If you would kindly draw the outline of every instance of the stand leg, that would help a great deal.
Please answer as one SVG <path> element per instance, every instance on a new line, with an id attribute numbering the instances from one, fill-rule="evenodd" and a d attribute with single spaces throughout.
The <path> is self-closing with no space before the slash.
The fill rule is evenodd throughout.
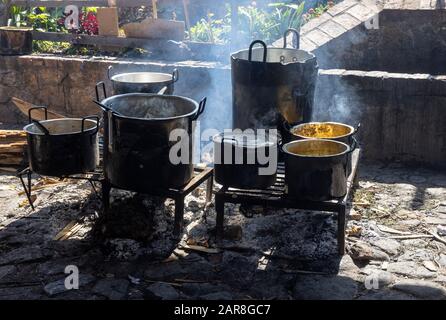
<path id="1" fill-rule="evenodd" d="M 111 186 L 108 182 L 104 181 L 102 181 L 102 197 L 103 211 L 103 215 L 106 216 L 108 215 L 110 208 L 110 198 Z"/>
<path id="2" fill-rule="evenodd" d="M 174 232 L 174 236 L 177 237 L 179 236 L 183 228 L 184 208 L 184 201 L 185 199 L 183 195 L 176 197 L 175 202 L 175 213 Z"/>
<path id="3" fill-rule="evenodd" d="M 206 202 L 209 203 L 212 201 L 213 183 L 213 175 L 210 176 L 207 181 L 206 196 Z"/>
<path id="4" fill-rule="evenodd" d="M 31 207 L 34 212 L 35 208 L 31 198 L 32 187 L 31 183 L 32 175 L 31 171 L 28 168 L 26 171 L 19 174 L 19 176 L 22 186 L 23 187 L 28 200 Z M 26 174 L 27 178 L 27 184 L 25 184 L 23 177 L 24 174 Z"/>
<path id="5" fill-rule="evenodd" d="M 219 241 L 223 239 L 224 229 L 224 201 L 222 195 L 221 195 L 217 193 L 215 196 L 215 205 L 217 217 L 216 218 L 216 235 L 217 241 Z"/>
<path id="6" fill-rule="evenodd" d="M 338 243 L 339 253 L 342 257 L 345 253 L 345 242 L 346 222 L 346 205 L 342 204 L 339 209 L 338 214 Z"/>

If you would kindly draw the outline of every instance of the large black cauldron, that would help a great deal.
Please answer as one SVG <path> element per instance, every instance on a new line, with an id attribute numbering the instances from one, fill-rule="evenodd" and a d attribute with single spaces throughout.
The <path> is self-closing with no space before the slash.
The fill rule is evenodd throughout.
<path id="1" fill-rule="evenodd" d="M 231 55 L 232 69 L 233 103 L 233 128 L 245 129 L 272 128 L 281 128 L 284 121 L 294 124 L 309 121 L 311 116 L 315 86 L 318 70 L 316 57 L 311 53 L 306 51 L 287 47 L 285 42 L 284 48 L 268 48 L 264 42 L 257 40 L 252 43 L 249 49 L 240 51 Z M 257 44 L 261 44 L 262 48 L 253 48 Z M 285 38 L 289 31 L 293 31 L 298 35 L 297 31 L 290 30 L 285 34 Z"/>

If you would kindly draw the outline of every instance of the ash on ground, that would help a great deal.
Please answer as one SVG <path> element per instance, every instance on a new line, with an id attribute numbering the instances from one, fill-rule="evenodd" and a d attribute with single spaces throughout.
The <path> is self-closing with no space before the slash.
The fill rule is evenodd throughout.
<path id="1" fill-rule="evenodd" d="M 398 165 L 368 164 L 361 167 L 359 186 L 352 197 L 347 234 L 347 253 L 343 258 L 337 255 L 337 217 L 329 213 L 226 205 L 225 238 L 220 244 L 215 242 L 215 211 L 212 205 L 206 205 L 204 185 L 186 198 L 184 230 L 179 238 L 173 237 L 174 201 L 114 189 L 110 214 L 105 217 L 101 214 L 101 202 L 88 183 L 76 181 L 44 181 L 35 177 L 34 182 L 42 186 L 34 192 L 36 210 L 32 211 L 15 176 L 5 174 L 0 176 L 0 299 L 192 299 L 215 300 L 248 299 L 446 299 L 446 174 L 425 169 L 404 168 Z M 76 266 L 80 273 L 80 290 L 66 290 L 64 286 L 66 266 Z"/>

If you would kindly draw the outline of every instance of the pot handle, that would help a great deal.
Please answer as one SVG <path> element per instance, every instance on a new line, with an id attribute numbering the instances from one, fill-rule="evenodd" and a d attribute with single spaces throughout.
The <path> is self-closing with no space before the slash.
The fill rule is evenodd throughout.
<path id="1" fill-rule="evenodd" d="M 174 83 L 178 81 L 179 77 L 179 72 L 177 68 L 176 67 L 173 71 L 172 76 L 172 82 Z"/>
<path id="2" fill-rule="evenodd" d="M 284 43 L 283 48 L 287 48 L 287 37 L 289 33 L 294 33 L 296 37 L 297 41 L 296 42 L 296 48 L 294 49 L 299 49 L 300 47 L 300 34 L 298 30 L 293 28 L 289 28 L 291 29 L 286 30 L 284 34 Z"/>
<path id="3" fill-rule="evenodd" d="M 114 66 L 110 65 L 107 70 L 107 75 L 109 80 L 111 80 L 112 76 L 111 71 L 112 73 L 113 67 Z"/>
<path id="4" fill-rule="evenodd" d="M 356 135 L 359 131 L 361 127 L 361 123 L 358 123 L 358 124 L 353 134 L 354 135 Z"/>
<path id="5" fill-rule="evenodd" d="M 101 86 L 102 88 L 104 99 L 108 98 L 107 97 L 105 82 L 101 81 L 97 83 L 95 87 L 96 96 L 96 100 L 99 101 L 101 101 L 100 96 L 100 92 Z"/>
<path id="6" fill-rule="evenodd" d="M 267 60 L 267 47 L 266 43 L 260 40 L 256 40 L 252 42 L 249 48 L 249 59 L 248 59 L 251 63 L 252 59 L 252 53 L 253 49 L 256 44 L 259 44 L 264 48 L 263 61 L 265 64 Z"/>
<path id="7" fill-rule="evenodd" d="M 353 153 L 359 146 L 359 144 L 356 138 L 354 137 L 352 137 L 353 141 L 352 147 L 351 145 L 349 152 L 348 150 L 347 154 Z"/>
<path id="8" fill-rule="evenodd" d="M 238 140 L 237 140 L 233 138 L 227 138 L 223 137 L 221 141 L 222 146 L 223 145 L 225 140 L 234 141 L 236 146 L 238 146 Z"/>
<path id="9" fill-rule="evenodd" d="M 99 126 L 100 118 L 97 116 L 89 116 L 82 118 L 81 128 L 81 132 L 83 133 L 85 129 L 85 121 L 88 120 L 96 120 L 96 128 L 92 134 L 93 135 L 97 134 L 98 130 L 99 130 Z"/>
<path id="10" fill-rule="evenodd" d="M 49 130 L 38 121 L 36 120 L 32 120 L 32 123 L 38 127 L 45 135 L 50 135 L 50 134 Z"/>
<path id="11" fill-rule="evenodd" d="M 45 120 L 48 120 L 48 111 L 46 107 L 41 106 L 39 107 L 33 107 L 28 110 L 28 117 L 29 123 L 30 123 L 34 122 L 32 118 L 32 113 L 34 110 L 38 110 L 43 109 L 45 113 Z"/>
<path id="12" fill-rule="evenodd" d="M 193 121 L 197 120 L 202 113 L 203 115 L 203 113 L 205 110 L 206 105 L 207 101 L 207 97 L 205 97 L 200 101 L 199 106 L 197 113 L 193 118 Z"/>

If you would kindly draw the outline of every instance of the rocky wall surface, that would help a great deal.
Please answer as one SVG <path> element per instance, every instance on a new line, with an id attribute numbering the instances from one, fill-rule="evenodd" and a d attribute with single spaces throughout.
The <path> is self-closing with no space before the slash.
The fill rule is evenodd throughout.
<path id="1" fill-rule="evenodd" d="M 425 74 L 401 74 L 382 72 L 350 71 L 341 69 L 321 71 L 316 92 L 316 109 L 314 115 L 315 120 L 328 120 L 345 122 L 355 125 L 361 122 L 360 138 L 363 145 L 364 155 L 367 159 L 395 160 L 425 164 L 442 168 L 446 168 L 446 76 L 432 76 Z"/>
<path id="2" fill-rule="evenodd" d="M 133 61 L 96 59 L 88 59 L 69 57 L 31 55 L 18 57 L 0 57 L 0 122 L 12 124 L 26 124 L 26 118 L 21 115 L 12 104 L 11 98 L 16 97 L 38 105 L 48 106 L 52 110 L 67 116 L 85 116 L 101 112 L 92 101 L 95 97 L 95 85 L 98 81 L 105 80 L 108 66 L 113 65 L 114 71 L 119 73 L 145 71 L 171 73 L 175 67 L 179 69 L 180 80 L 175 84 L 175 94 L 192 98 L 198 101 L 206 95 L 208 99 L 207 109 L 203 119 L 205 127 L 217 123 L 217 128 L 230 126 L 231 122 L 231 90 L 216 90 L 215 88 L 230 88 L 230 71 L 227 67 L 214 63 L 204 63 L 187 61 L 174 63 L 152 61 L 150 62 L 138 60 Z M 108 94 L 112 91 L 110 81 L 106 81 Z M 224 114 L 219 111 L 225 108 L 230 113 Z"/>

